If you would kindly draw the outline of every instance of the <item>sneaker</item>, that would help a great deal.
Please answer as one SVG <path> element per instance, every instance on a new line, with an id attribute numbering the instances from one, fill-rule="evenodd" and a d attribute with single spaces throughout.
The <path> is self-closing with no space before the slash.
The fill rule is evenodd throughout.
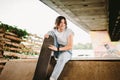
<path id="1" fill-rule="evenodd" d="M 56 80 L 54 78 L 50 77 L 50 80 Z"/>

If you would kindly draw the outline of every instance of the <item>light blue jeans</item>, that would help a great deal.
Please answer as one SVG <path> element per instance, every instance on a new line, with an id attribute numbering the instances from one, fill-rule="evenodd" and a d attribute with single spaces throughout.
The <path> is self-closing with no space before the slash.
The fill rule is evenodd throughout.
<path id="1" fill-rule="evenodd" d="M 51 77 L 55 80 L 57 80 L 63 69 L 66 63 L 71 59 L 72 55 L 71 51 L 59 51 L 61 52 L 54 51 L 54 56 L 57 57 L 57 62 L 51 75 Z M 58 47 L 58 44 L 56 34 L 55 36 L 54 32 L 50 32 L 51 36 L 53 36 L 54 40 L 54 46 Z"/>
<path id="2" fill-rule="evenodd" d="M 55 79 L 56 80 L 57 80 L 63 69 L 65 65 L 71 58 L 71 54 L 67 51 L 60 53 L 58 57 L 57 62 L 52 73 L 51 77 Z"/>

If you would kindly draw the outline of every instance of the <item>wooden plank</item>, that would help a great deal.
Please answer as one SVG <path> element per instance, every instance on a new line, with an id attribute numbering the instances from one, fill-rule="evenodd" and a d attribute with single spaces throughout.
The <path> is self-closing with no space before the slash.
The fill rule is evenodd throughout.
<path id="1" fill-rule="evenodd" d="M 5 35 L 5 38 L 13 40 L 20 41 L 20 42 L 24 40 L 21 39 L 13 36 L 7 35 Z"/>
<path id="2" fill-rule="evenodd" d="M 0 37 L 3 37 L 4 33 L 0 33 Z"/>
<path id="3" fill-rule="evenodd" d="M 9 61 L 7 60 L 9 59 L 0 58 L 0 64 L 4 64 Z"/>
<path id="4" fill-rule="evenodd" d="M 5 35 L 9 35 L 17 37 L 19 35 L 14 34 L 16 33 L 9 32 L 5 32 Z"/>
<path id="5" fill-rule="evenodd" d="M 39 57 L 36 68 L 34 75 L 33 80 L 47 80 L 47 75 L 50 62 L 51 58 L 51 54 L 52 52 L 48 47 L 51 43 L 53 46 L 54 40 L 52 36 L 49 36 L 49 38 L 45 38 L 43 42 L 43 43 Z"/>
<path id="6" fill-rule="evenodd" d="M 22 54 L 15 52 L 4 51 L 4 56 L 15 57 L 22 59 L 28 59 L 33 58 L 37 58 L 37 56 L 30 55 L 24 54 Z"/>
<path id="7" fill-rule="evenodd" d="M 0 28 L 0 33 L 3 32 L 4 32 L 6 31 L 2 28 Z"/>
<path id="8" fill-rule="evenodd" d="M 22 50 L 23 49 L 12 47 L 4 46 L 4 50 L 8 51 L 12 51 L 21 52 Z"/>
<path id="9" fill-rule="evenodd" d="M 21 48 L 22 44 L 17 43 L 13 42 L 5 41 L 5 44 L 14 46 L 20 48 Z"/>

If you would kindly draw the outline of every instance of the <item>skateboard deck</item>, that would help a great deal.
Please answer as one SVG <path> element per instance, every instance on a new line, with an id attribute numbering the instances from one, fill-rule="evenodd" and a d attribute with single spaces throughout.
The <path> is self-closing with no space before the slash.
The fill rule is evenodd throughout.
<path id="1" fill-rule="evenodd" d="M 52 49 L 51 51 L 48 47 L 49 45 L 53 45 L 54 44 L 54 40 L 52 36 L 49 36 L 49 38 L 44 38 L 44 39 L 41 49 L 40 53 L 36 67 L 35 72 L 33 78 L 33 80 L 47 80 L 47 78 L 49 71 L 48 73 L 49 70 L 48 69 L 50 64 L 51 58 Z"/>

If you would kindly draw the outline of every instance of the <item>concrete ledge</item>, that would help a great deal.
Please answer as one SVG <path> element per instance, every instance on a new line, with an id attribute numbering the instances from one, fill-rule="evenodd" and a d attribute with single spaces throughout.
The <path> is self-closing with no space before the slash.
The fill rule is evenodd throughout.
<path id="1" fill-rule="evenodd" d="M 70 60 L 65 66 L 65 67 L 58 80 L 120 80 L 120 60 Z M 0 76 L 0 80 L 32 80 L 35 70 L 37 62 L 37 59 L 23 59 L 25 60 L 21 59 L 23 60 L 11 60 L 7 62 Z"/>
<path id="2" fill-rule="evenodd" d="M 32 80 L 34 73 L 36 67 L 37 59 L 25 59 L 23 60 L 11 60 L 7 62 L 0 76 L 0 80 Z"/>
<path id="3" fill-rule="evenodd" d="M 120 57 L 72 57 L 71 61 L 72 60 L 120 60 Z"/>
<path id="4" fill-rule="evenodd" d="M 119 77 L 120 73 L 120 60 L 72 60 L 68 62 L 65 67 L 62 73 L 59 78 L 59 80 L 120 80 L 120 75 Z"/>

